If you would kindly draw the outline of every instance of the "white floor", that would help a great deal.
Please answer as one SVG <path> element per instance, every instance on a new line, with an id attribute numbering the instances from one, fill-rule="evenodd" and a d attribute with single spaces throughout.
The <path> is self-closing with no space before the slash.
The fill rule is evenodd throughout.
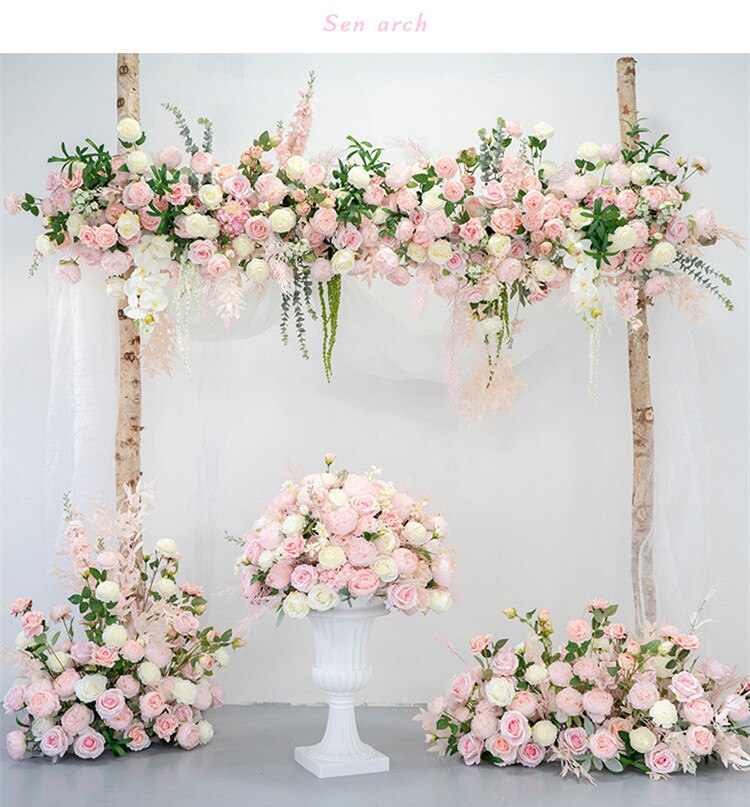
<path id="1" fill-rule="evenodd" d="M 209 746 L 189 752 L 156 748 L 120 760 L 108 757 L 93 763 L 66 757 L 55 766 L 46 760 L 12 761 L 5 756 L 0 767 L 0 806 L 5 807 L 111 807 L 142 805 L 161 807 L 210 807 L 224 805 L 298 807 L 463 807 L 467 805 L 502 805 L 506 807 L 587 807 L 694 807 L 747 807 L 750 803 L 750 776 L 713 766 L 702 769 L 698 776 L 675 776 L 670 782 L 653 782 L 635 773 L 599 775 L 597 787 L 559 777 L 556 766 L 547 765 L 532 771 L 516 766 L 504 769 L 466 767 L 457 759 L 442 760 L 424 750 L 420 725 L 411 721 L 413 708 L 360 708 L 358 721 L 363 739 L 391 757 L 391 772 L 330 780 L 318 780 L 293 762 L 293 747 L 318 741 L 324 728 L 325 710 L 317 707 L 261 706 L 225 707 L 211 715 L 217 734 Z M 10 730 L 10 719 L 3 720 L 4 731 Z"/>

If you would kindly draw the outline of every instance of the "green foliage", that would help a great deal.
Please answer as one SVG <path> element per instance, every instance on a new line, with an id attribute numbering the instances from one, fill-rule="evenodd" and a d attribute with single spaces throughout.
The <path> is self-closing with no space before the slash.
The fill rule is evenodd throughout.
<path id="1" fill-rule="evenodd" d="M 97 145 L 91 138 L 85 140 L 86 146 L 77 146 L 72 153 L 68 152 L 65 143 L 61 143 L 62 155 L 49 157 L 48 163 L 61 165 L 60 171 L 72 179 L 74 172 L 80 168 L 82 175 L 82 187 L 90 190 L 106 186 L 114 179 L 115 175 L 112 169 L 112 156 L 103 145 Z"/>
<path id="2" fill-rule="evenodd" d="M 665 133 L 659 137 L 652 144 L 642 136 L 651 131 L 642 125 L 643 118 L 639 118 L 627 132 L 627 136 L 631 141 L 631 147 L 627 148 L 623 147 L 622 154 L 623 161 L 627 163 L 648 162 L 654 157 L 658 155 L 669 155 L 668 150 L 662 146 L 669 136 Z"/>
<path id="3" fill-rule="evenodd" d="M 176 124 L 183 139 L 187 152 L 192 155 L 199 151 L 197 144 L 193 140 L 190 127 L 180 109 L 172 104 L 165 102 L 161 104 L 163 108 L 174 116 Z"/>
<path id="4" fill-rule="evenodd" d="M 611 237 L 617 228 L 626 223 L 620 211 L 615 205 L 611 204 L 604 206 L 601 198 L 596 198 L 593 210 L 584 210 L 581 215 L 592 220 L 583 227 L 582 231 L 591 244 L 591 250 L 585 252 L 596 260 L 597 268 L 601 267 L 602 263 L 609 265 L 609 261 Z"/>
<path id="5" fill-rule="evenodd" d="M 727 287 L 732 285 L 731 278 L 714 269 L 697 256 L 678 255 L 675 262 L 684 274 L 703 286 L 710 293 L 720 300 L 725 307 L 730 312 L 734 310 L 734 305 L 730 298 L 721 290 L 720 284 Z"/>
<path id="6" fill-rule="evenodd" d="M 332 375 L 332 354 L 337 334 L 341 292 L 341 275 L 335 275 L 332 279 L 325 284 L 320 283 L 318 287 L 321 310 L 321 319 L 323 327 L 323 346 L 322 350 L 324 367 L 327 379 L 330 383 Z"/>

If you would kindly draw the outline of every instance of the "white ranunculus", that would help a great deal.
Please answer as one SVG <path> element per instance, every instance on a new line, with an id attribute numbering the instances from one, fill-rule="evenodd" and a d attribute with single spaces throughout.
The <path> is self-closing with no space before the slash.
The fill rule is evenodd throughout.
<path id="1" fill-rule="evenodd" d="M 35 738 L 39 739 L 50 729 L 56 725 L 54 720 L 49 717 L 36 717 L 31 724 L 31 730 L 32 734 Z"/>
<path id="2" fill-rule="evenodd" d="M 297 220 L 296 214 L 290 208 L 280 207 L 275 210 L 269 217 L 269 223 L 274 232 L 281 233 L 287 233 L 293 228 Z"/>
<path id="3" fill-rule="evenodd" d="M 412 520 L 406 523 L 403 529 L 403 539 L 414 546 L 421 546 L 431 539 L 432 535 L 420 522 Z"/>
<path id="4" fill-rule="evenodd" d="M 632 165 L 630 173 L 630 178 L 633 183 L 639 185 L 644 185 L 649 180 L 653 173 L 653 169 L 646 163 L 636 163 Z"/>
<path id="5" fill-rule="evenodd" d="M 450 592 L 439 589 L 429 589 L 429 606 L 432 611 L 436 613 L 445 613 L 452 605 L 452 597 Z"/>
<path id="6" fill-rule="evenodd" d="M 576 207 L 571 210 L 569 217 L 571 223 L 573 227 L 579 230 L 580 229 L 588 224 L 590 224 L 592 220 L 590 216 L 584 216 L 584 209 L 580 207 Z"/>
<path id="7" fill-rule="evenodd" d="M 48 236 L 44 235 L 38 235 L 35 241 L 35 249 L 43 256 L 49 255 L 54 249 L 52 242 Z"/>
<path id="8" fill-rule="evenodd" d="M 398 567 L 394 560 L 390 556 L 384 555 L 380 555 L 372 562 L 371 568 L 382 582 L 393 582 L 398 578 L 399 574 Z"/>
<path id="9" fill-rule="evenodd" d="M 328 493 L 328 498 L 333 507 L 340 508 L 350 500 L 346 492 L 341 488 L 335 488 Z"/>
<path id="10" fill-rule="evenodd" d="M 677 722 L 678 718 L 676 707 L 669 700 L 663 699 L 658 701 L 649 709 L 649 714 L 655 724 L 660 727 L 665 728 L 671 728 Z"/>
<path id="11" fill-rule="evenodd" d="M 284 599 L 283 606 L 284 613 L 291 618 L 296 619 L 304 618 L 310 612 L 310 606 L 307 599 L 307 595 L 301 592 L 292 592 Z"/>
<path id="12" fill-rule="evenodd" d="M 229 663 L 230 657 L 226 649 L 222 647 L 217 649 L 214 653 L 214 657 L 217 663 L 222 667 L 226 667 Z"/>
<path id="13" fill-rule="evenodd" d="M 547 720 L 541 720 L 534 724 L 532 731 L 532 737 L 540 746 L 545 747 L 551 746 L 555 741 L 557 737 L 557 729 L 551 721 Z"/>
<path id="14" fill-rule="evenodd" d="M 135 142 L 141 137 L 142 131 L 140 123 L 136 120 L 130 117 L 123 117 L 118 123 L 116 128 L 119 139 L 120 139 L 126 142 Z"/>
<path id="15" fill-rule="evenodd" d="M 197 724 L 199 732 L 199 741 L 201 745 L 205 745 L 211 741 L 214 735 L 214 730 L 212 724 L 206 720 L 200 720 Z"/>
<path id="16" fill-rule="evenodd" d="M 126 628 L 119 623 L 114 623 L 106 626 L 102 633 L 102 642 L 108 647 L 115 649 L 119 649 L 124 645 L 128 638 L 128 634 Z"/>
<path id="17" fill-rule="evenodd" d="M 144 685 L 148 686 L 152 686 L 158 683 L 162 677 L 161 671 L 157 665 L 150 661 L 147 660 L 140 663 L 137 669 L 137 676 Z"/>
<path id="18" fill-rule="evenodd" d="M 677 254 L 675 247 L 670 243 L 666 241 L 662 241 L 656 244 L 649 255 L 649 264 L 650 268 L 660 268 L 668 266 L 675 261 Z"/>
<path id="19" fill-rule="evenodd" d="M 348 179 L 350 184 L 357 188 L 362 189 L 366 188 L 371 180 L 370 174 L 361 166 L 353 166 L 348 173 Z"/>
<path id="20" fill-rule="evenodd" d="M 197 695 L 197 688 L 195 684 L 185 679 L 177 678 L 174 682 L 172 690 L 175 701 L 190 706 L 194 703 Z"/>
<path id="21" fill-rule="evenodd" d="M 177 545 L 172 539 L 166 538 L 162 538 L 157 541 L 155 545 L 155 550 L 160 554 L 167 558 L 176 558 L 178 555 Z"/>
<path id="22" fill-rule="evenodd" d="M 258 566 L 262 571 L 266 571 L 271 568 L 271 567 L 275 561 L 274 553 L 270 550 L 266 549 L 259 555 L 258 560 Z"/>
<path id="23" fill-rule="evenodd" d="M 650 751 L 655 747 L 657 740 L 656 735 L 647 726 L 642 726 L 633 730 L 629 734 L 629 741 L 634 750 L 644 754 Z"/>
<path id="24" fill-rule="evenodd" d="M 203 238 L 207 236 L 209 225 L 209 218 L 199 213 L 193 213 L 185 217 L 184 227 L 185 231 L 190 238 Z"/>
<path id="25" fill-rule="evenodd" d="M 55 672 L 58 673 L 73 666 L 73 661 L 71 656 L 67 653 L 58 650 L 48 654 L 47 661 L 47 666 L 51 672 Z"/>
<path id="26" fill-rule="evenodd" d="M 508 706 L 511 702 L 515 693 L 515 688 L 513 684 L 509 679 L 502 677 L 494 677 L 485 684 L 485 692 L 487 700 L 497 706 L 504 707 Z"/>
<path id="27" fill-rule="evenodd" d="M 438 265 L 441 265 L 447 262 L 452 256 L 452 248 L 449 242 L 441 239 L 434 242 L 428 247 L 428 254 L 429 260 Z"/>
<path id="28" fill-rule="evenodd" d="M 310 608 L 317 611 L 326 611 L 332 609 L 335 605 L 338 598 L 336 592 L 324 584 L 315 584 L 307 594 L 307 601 Z"/>
<path id="29" fill-rule="evenodd" d="M 166 576 L 160 576 L 156 584 L 156 590 L 161 596 L 168 599 L 176 593 L 177 587 L 175 581 Z"/>
<path id="30" fill-rule="evenodd" d="M 635 244 L 638 238 L 635 229 L 629 225 L 622 225 L 616 229 L 613 235 L 613 244 L 618 251 L 623 251 L 632 248 Z"/>
<path id="31" fill-rule="evenodd" d="M 318 558 L 318 563 L 323 569 L 334 570 L 340 568 L 346 561 L 346 557 L 344 549 L 339 546 L 329 545 L 321 549 Z"/>
<path id="32" fill-rule="evenodd" d="M 305 520 L 299 513 L 293 513 L 285 518 L 282 524 L 281 529 L 284 534 L 289 535 L 301 533 L 305 526 Z"/>
<path id="33" fill-rule="evenodd" d="M 209 209 L 216 209 L 221 205 L 223 194 L 221 188 L 216 185 L 208 183 L 201 186 L 198 193 L 198 196 L 201 202 Z"/>
<path id="34" fill-rule="evenodd" d="M 257 283 L 263 282 L 269 276 L 269 269 L 265 260 L 261 258 L 253 258 L 248 264 L 246 270 L 247 276 L 253 281 Z"/>
<path id="35" fill-rule="evenodd" d="M 79 679 L 76 683 L 74 688 L 77 699 L 84 703 L 89 703 L 95 701 L 107 688 L 108 683 L 106 676 L 99 674 L 88 674 Z"/>
<path id="36" fill-rule="evenodd" d="M 126 160 L 126 166 L 130 172 L 138 174 L 143 174 L 147 169 L 149 165 L 149 158 L 147 154 L 139 149 L 128 153 Z"/>
<path id="37" fill-rule="evenodd" d="M 548 140 L 552 138 L 554 134 L 554 129 L 548 122 L 540 121 L 534 125 L 532 131 L 534 136 L 541 140 Z"/>
<path id="38" fill-rule="evenodd" d="M 353 251 L 349 249 L 344 249 L 336 251 L 331 260 L 331 265 L 335 274 L 347 274 L 354 268 L 356 259 Z"/>
<path id="39" fill-rule="evenodd" d="M 105 580 L 97 585 L 95 592 L 95 598 L 103 602 L 113 603 L 118 601 L 120 597 L 120 590 L 118 584 L 113 581 Z"/>
<path id="40" fill-rule="evenodd" d="M 407 249 L 407 256 L 416 263 L 424 263 L 427 258 L 427 250 L 422 246 L 414 242 L 409 242 Z"/>
<path id="41" fill-rule="evenodd" d="M 532 266 L 535 277 L 542 282 L 548 282 L 554 279 L 557 274 L 557 269 L 553 263 L 546 259 L 540 259 L 533 262 Z"/>
<path id="42" fill-rule="evenodd" d="M 586 141 L 581 143 L 578 149 L 578 157 L 589 162 L 594 163 L 598 162 L 600 155 L 600 145 L 591 141 Z"/>
<path id="43" fill-rule="evenodd" d="M 431 212 L 441 210 L 445 207 L 446 201 L 445 199 L 441 197 L 441 188 L 437 187 L 434 187 L 422 195 L 421 205 L 424 211 Z"/>
<path id="44" fill-rule="evenodd" d="M 310 164 L 304 157 L 297 155 L 292 155 L 286 162 L 285 170 L 288 176 L 291 180 L 296 181 L 300 179 Z"/>
<path id="45" fill-rule="evenodd" d="M 548 675 L 546 665 L 539 663 L 533 663 L 527 667 L 524 676 L 525 680 L 532 685 L 537 685 L 546 680 Z"/>
<path id="46" fill-rule="evenodd" d="M 77 213 L 73 213 L 69 215 L 66 223 L 67 229 L 71 237 L 77 237 L 84 223 L 84 219 L 83 216 Z"/>
<path id="47" fill-rule="evenodd" d="M 505 256 L 509 252 L 511 245 L 511 240 L 509 236 L 504 234 L 494 233 L 489 239 L 487 245 L 487 252 L 494 257 L 501 258 Z"/>

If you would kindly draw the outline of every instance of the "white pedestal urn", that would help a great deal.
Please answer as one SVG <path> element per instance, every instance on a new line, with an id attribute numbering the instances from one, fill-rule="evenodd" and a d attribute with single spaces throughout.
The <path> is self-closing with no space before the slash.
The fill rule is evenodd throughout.
<path id="1" fill-rule="evenodd" d="M 312 669 L 312 679 L 326 694 L 329 705 L 327 725 L 323 739 L 315 745 L 295 748 L 295 761 L 319 778 L 326 778 L 389 771 L 389 758 L 361 741 L 357 730 L 353 695 L 368 684 L 372 676 L 372 671 L 368 664 L 369 643 L 374 619 L 387 613 L 384 604 L 363 599 L 354 599 L 351 606 L 340 601 L 334 609 L 323 612 L 311 612 L 307 618 L 314 630 L 315 663 Z"/>

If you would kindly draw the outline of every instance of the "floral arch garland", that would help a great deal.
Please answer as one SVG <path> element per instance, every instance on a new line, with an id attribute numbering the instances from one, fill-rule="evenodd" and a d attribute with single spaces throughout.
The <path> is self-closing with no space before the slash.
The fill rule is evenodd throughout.
<path id="1" fill-rule="evenodd" d="M 708 209 L 683 210 L 691 195 L 687 181 L 711 167 L 707 159 L 672 158 L 665 147 L 666 134 L 649 143 L 645 127 L 634 123 L 624 145 L 583 142 L 573 158 L 558 164 L 546 158 L 553 127 L 541 121 L 526 135 L 518 122 L 500 118 L 490 130 L 480 130 L 478 145 L 432 161 L 421 155 L 413 164 L 385 162 L 381 149 L 350 136 L 346 155 L 326 163 L 309 161 L 303 156 L 312 124 L 313 75 L 300 95 L 289 126 L 259 135 L 234 163 L 219 164 L 213 157 L 212 122 L 199 118 L 204 134 L 199 147 L 181 111 L 167 103 L 184 140 L 185 154 L 171 145 L 150 156 L 143 149 L 147 137 L 136 119 L 127 116 L 118 122 L 119 155 L 92 141 L 48 159 L 53 166 L 44 199 L 29 193 L 4 200 L 11 215 L 20 209 L 44 218 L 45 232 L 36 239 L 32 271 L 47 254 L 57 258 L 57 275 L 74 284 L 88 267 L 108 275 L 107 293 L 122 300 L 124 315 L 137 323 L 143 341 L 142 358 L 148 372 L 168 371 L 177 351 L 188 363 L 190 310 L 196 305 L 210 308 L 228 325 L 243 312 L 246 291 L 277 283 L 281 292 L 280 328 L 285 342 L 293 328 L 302 353 L 307 359 L 306 317 L 321 321 L 323 365 L 330 380 L 344 275 L 406 286 L 414 279 L 421 299 L 430 290 L 450 301 L 453 346 L 471 331 L 478 331 L 484 355 L 470 384 L 451 383 L 450 395 L 465 411 L 483 407 L 495 410 L 512 403 L 515 383 L 504 351 L 511 347 L 525 306 L 541 302 L 556 290 L 566 292 L 572 308 L 591 333 L 591 354 L 595 358 L 604 295 L 608 289 L 633 333 L 641 327 L 643 307 L 665 292 L 695 317 L 701 316 L 700 301 L 708 291 L 731 309 L 722 287 L 731 281 L 702 260 L 700 248 L 722 237 L 738 240 Z M 447 367 L 447 378 L 460 378 L 457 367 Z"/>

